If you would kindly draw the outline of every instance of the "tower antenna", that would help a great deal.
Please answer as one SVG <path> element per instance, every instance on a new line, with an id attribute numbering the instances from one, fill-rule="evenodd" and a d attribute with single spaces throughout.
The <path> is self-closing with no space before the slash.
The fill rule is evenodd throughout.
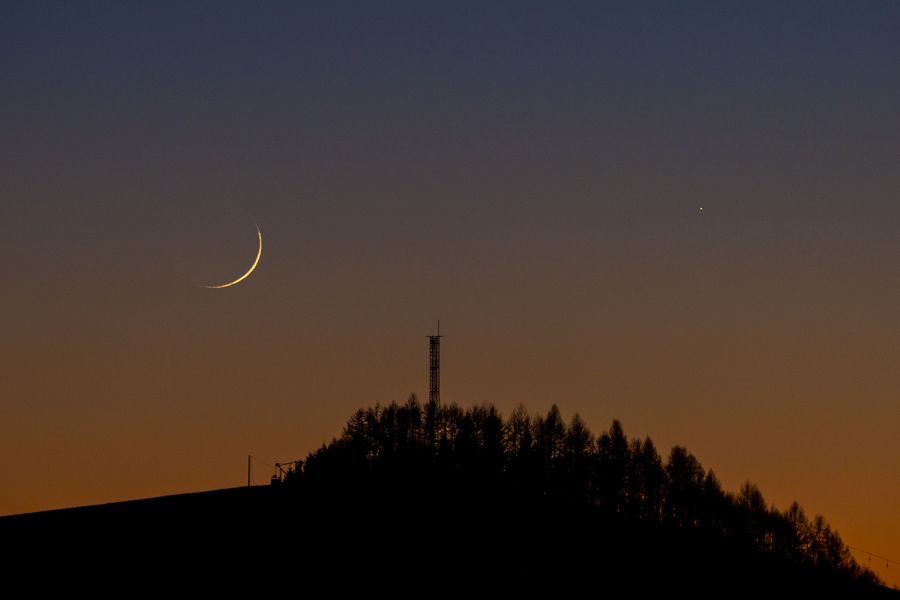
<path id="1" fill-rule="evenodd" d="M 429 402 L 440 403 L 440 337 L 440 322 L 438 319 L 437 326 L 437 335 L 428 336 L 429 340 Z"/>

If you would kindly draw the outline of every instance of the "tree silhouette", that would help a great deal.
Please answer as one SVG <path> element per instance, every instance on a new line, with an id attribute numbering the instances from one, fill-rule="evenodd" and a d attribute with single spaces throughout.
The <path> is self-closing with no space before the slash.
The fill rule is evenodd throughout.
<path id="1" fill-rule="evenodd" d="M 872 572 L 859 566 L 842 540 L 821 515 L 810 520 L 796 501 L 783 512 L 767 504 L 759 487 L 747 481 L 735 495 L 724 491 L 713 470 L 706 471 L 697 458 L 681 446 L 674 445 L 664 463 L 651 438 L 629 440 L 617 419 L 597 439 L 577 413 L 567 425 L 555 404 L 546 415 L 531 417 L 521 405 L 505 420 L 493 405 L 482 405 L 463 410 L 457 404 L 420 403 L 413 393 L 403 405 L 376 406 L 356 411 L 349 419 L 341 437 L 311 453 L 300 467 L 289 472 L 285 482 L 309 490 L 346 490 L 363 486 L 393 486 L 440 485 L 446 494 L 471 488 L 481 494 L 500 492 L 535 501 L 550 500 L 593 509 L 599 514 L 682 531 L 696 531 L 779 561 L 866 581 L 878 581 Z"/>

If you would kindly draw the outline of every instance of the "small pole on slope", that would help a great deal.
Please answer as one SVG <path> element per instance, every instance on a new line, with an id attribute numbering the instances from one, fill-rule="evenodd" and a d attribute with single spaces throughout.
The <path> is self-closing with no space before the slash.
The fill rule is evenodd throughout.
<path id="1" fill-rule="evenodd" d="M 247 486 L 251 488 L 251 455 L 248 455 L 248 463 L 247 482 Z"/>

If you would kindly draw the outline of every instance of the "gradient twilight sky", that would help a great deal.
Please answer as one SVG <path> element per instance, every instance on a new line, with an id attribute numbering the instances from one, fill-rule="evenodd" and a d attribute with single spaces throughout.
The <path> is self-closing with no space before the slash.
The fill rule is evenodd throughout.
<path id="1" fill-rule="evenodd" d="M 822 512 L 850 544 L 900 558 L 900 2 L 800 2 L 447 3 L 426 7 L 421 3 L 5 2 L 0 9 L 0 129 L 2 252 L 8 268 L 0 296 L 0 514 L 238 485 L 245 481 L 247 453 L 269 461 L 297 459 L 337 434 L 357 406 L 427 395 L 426 338 L 440 317 L 443 340 L 442 398 L 465 405 L 492 400 L 507 414 L 520 402 L 536 413 L 557 402 L 567 419 L 577 410 L 597 432 L 619 417 L 629 435 L 650 435 L 661 449 L 683 443 L 733 491 L 749 478 L 781 509 L 796 499 L 811 513 Z M 240 276 L 256 255 L 256 222 L 266 247 L 253 277 L 225 291 L 202 288 Z"/>

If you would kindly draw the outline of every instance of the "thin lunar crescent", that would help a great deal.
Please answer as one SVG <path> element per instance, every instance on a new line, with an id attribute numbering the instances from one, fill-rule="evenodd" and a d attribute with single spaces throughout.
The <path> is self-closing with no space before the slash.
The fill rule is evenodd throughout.
<path id="1" fill-rule="evenodd" d="M 257 255 L 253 263 L 247 272 L 235 280 L 221 285 L 208 285 L 203 287 L 211 289 L 220 289 L 229 287 L 237 284 L 246 279 L 256 268 L 260 260 L 262 252 L 262 238 L 260 228 L 256 225 L 259 243 L 259 247 Z"/>

